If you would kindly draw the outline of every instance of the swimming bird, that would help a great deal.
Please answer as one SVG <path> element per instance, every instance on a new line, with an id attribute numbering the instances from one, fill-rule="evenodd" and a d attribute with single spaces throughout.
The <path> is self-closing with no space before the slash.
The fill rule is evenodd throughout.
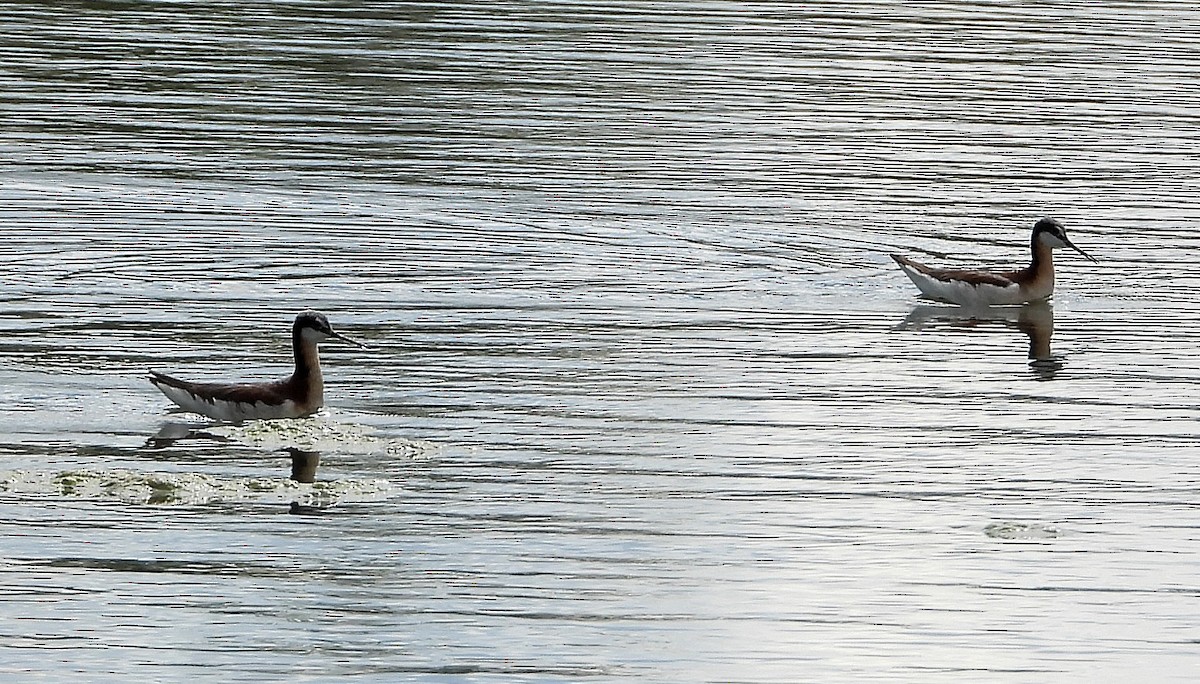
<path id="1" fill-rule="evenodd" d="M 318 344 L 332 337 L 365 348 L 363 344 L 334 331 L 325 316 L 313 311 L 302 311 L 295 319 L 292 330 L 292 342 L 295 360 L 295 370 L 289 377 L 270 382 L 254 383 L 196 383 L 184 381 L 151 370 L 150 382 L 181 408 L 221 421 L 239 422 L 244 420 L 293 418 L 311 415 L 323 407 L 323 379 L 319 362 Z"/>
<path id="2" fill-rule="evenodd" d="M 1041 218 L 1034 226 L 1031 239 L 1032 262 L 1027 268 L 1010 272 L 999 272 L 933 268 L 899 255 L 891 255 L 925 297 L 966 306 L 1010 305 L 1049 299 L 1054 289 L 1053 249 L 1069 247 L 1093 262 L 1098 261 L 1068 240 L 1062 223 L 1050 218 Z"/>

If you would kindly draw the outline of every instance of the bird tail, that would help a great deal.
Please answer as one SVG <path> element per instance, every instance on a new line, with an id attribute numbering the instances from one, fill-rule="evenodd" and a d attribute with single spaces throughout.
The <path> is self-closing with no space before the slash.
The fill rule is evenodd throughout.
<path id="1" fill-rule="evenodd" d="M 928 274 L 930 269 L 925 265 L 903 256 L 896 254 L 890 254 L 892 259 L 905 270 L 911 269 L 919 273 Z"/>
<path id="2" fill-rule="evenodd" d="M 185 382 L 168 375 L 156 371 L 151 369 L 149 372 L 152 377 L 149 378 L 150 382 L 161 389 L 165 386 L 180 389 L 186 389 L 187 387 Z"/>

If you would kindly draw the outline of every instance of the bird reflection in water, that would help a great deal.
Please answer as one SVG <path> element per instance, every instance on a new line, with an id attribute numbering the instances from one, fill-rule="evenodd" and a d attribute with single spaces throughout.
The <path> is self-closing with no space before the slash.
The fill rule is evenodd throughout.
<path id="1" fill-rule="evenodd" d="M 291 479 L 300 483 L 311 483 L 315 482 L 316 471 L 320 460 L 320 452 L 305 450 L 293 447 L 286 448 L 291 457 Z M 289 507 L 289 513 L 295 515 L 317 515 L 325 512 L 325 507 L 301 504 L 297 501 L 292 501 Z"/>
<path id="2" fill-rule="evenodd" d="M 1041 380 L 1052 380 L 1065 365 L 1064 357 L 1055 355 L 1051 352 L 1051 340 L 1054 330 L 1054 314 L 1052 306 L 1045 300 L 1016 307 L 974 307 L 970 308 L 924 305 L 915 307 L 897 328 L 905 330 L 947 326 L 959 328 L 977 328 L 997 323 L 1006 328 L 1019 330 L 1027 336 L 1029 343 L 1028 349 L 1029 369 Z"/>
<path id="3" fill-rule="evenodd" d="M 147 439 L 146 446 L 152 449 L 163 449 L 184 441 L 200 441 L 222 443 L 236 443 L 226 436 L 209 431 L 203 426 L 192 425 L 176 422 L 168 422 L 161 426 L 158 432 Z M 288 447 L 282 450 L 290 456 L 290 479 L 298 483 L 311 484 L 316 481 L 316 475 L 320 460 L 320 452 L 300 449 L 295 447 Z M 312 514 L 320 511 L 321 507 L 304 505 L 297 502 L 291 502 L 289 512 L 296 514 Z"/>
<path id="4" fill-rule="evenodd" d="M 291 479 L 297 482 L 310 484 L 314 482 L 320 459 L 320 452 L 303 450 L 294 447 L 290 447 L 285 450 L 291 455 Z"/>

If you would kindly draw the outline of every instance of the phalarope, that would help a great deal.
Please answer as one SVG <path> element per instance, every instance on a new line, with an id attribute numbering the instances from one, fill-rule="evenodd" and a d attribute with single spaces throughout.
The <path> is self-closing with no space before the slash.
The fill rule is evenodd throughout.
<path id="1" fill-rule="evenodd" d="M 891 255 L 926 298 L 968 306 L 1009 305 L 1044 300 L 1052 295 L 1054 287 L 1053 249 L 1069 247 L 1093 262 L 1098 261 L 1073 244 L 1067 237 L 1063 225 L 1052 218 L 1042 218 L 1034 226 L 1031 239 L 1032 262 L 1027 268 L 1010 272 L 999 272 L 933 268 L 899 255 Z"/>
<path id="2" fill-rule="evenodd" d="M 152 370 L 150 381 L 171 400 L 183 409 L 222 421 L 238 422 L 243 420 L 293 418 L 311 415 L 323 407 L 323 379 L 319 362 L 318 344 L 333 337 L 365 348 L 363 344 L 334 331 L 324 315 L 311 311 L 305 311 L 296 316 L 292 330 L 295 370 L 289 377 L 270 382 L 254 383 L 195 383 L 180 380 Z"/>

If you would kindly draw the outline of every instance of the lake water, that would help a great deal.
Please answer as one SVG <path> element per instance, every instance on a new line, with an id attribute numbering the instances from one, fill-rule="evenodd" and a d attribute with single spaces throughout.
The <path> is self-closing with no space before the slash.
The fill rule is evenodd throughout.
<path id="1" fill-rule="evenodd" d="M 780 3 L 700 2 L 306 3 L 114 1 L 6 4 L 0 34 L 0 676 L 15 681 L 286 681 L 707 682 L 1191 680 L 1200 668 L 1200 263 L 1200 30 L 1192 3 L 846 2 Z M 269 378 L 288 373 L 290 319 L 309 306 L 372 348 L 325 345 L 326 411 L 310 420 L 218 427 L 178 412 L 144 379 L 150 367 L 191 379 Z M 1053 305 L 969 313 L 925 303 L 886 255 L 898 251 L 938 264 L 1014 267 L 1028 259 L 1029 228 L 1040 215 L 1056 216 L 1099 265 L 1062 251 Z"/>

